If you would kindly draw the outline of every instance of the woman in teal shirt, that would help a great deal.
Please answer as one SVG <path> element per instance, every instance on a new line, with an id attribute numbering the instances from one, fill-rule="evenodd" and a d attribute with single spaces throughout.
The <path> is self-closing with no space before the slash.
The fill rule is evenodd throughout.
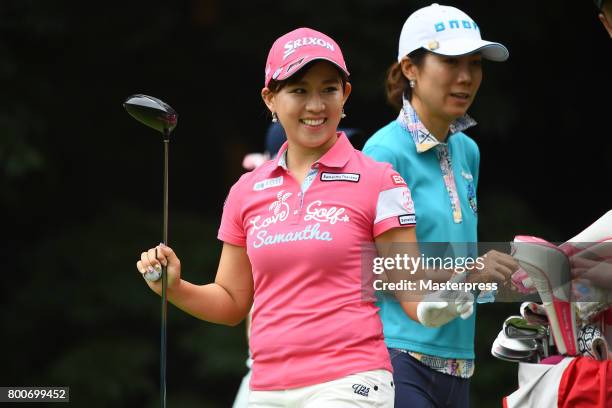
<path id="1" fill-rule="evenodd" d="M 398 61 L 389 68 L 386 85 L 388 100 L 400 110 L 399 117 L 375 133 L 364 146 L 364 153 L 379 161 L 389 162 L 403 177 L 410 189 L 415 207 L 417 241 L 422 242 L 477 243 L 477 206 L 476 191 L 479 173 L 479 151 L 476 143 L 462 132 L 477 123 L 465 113 L 473 101 L 482 80 L 482 58 L 503 62 L 510 55 L 503 45 L 482 40 L 478 26 L 470 17 L 456 8 L 433 4 L 415 12 L 407 19 L 400 35 Z M 475 314 L 466 319 L 455 319 L 438 327 L 428 327 L 407 316 L 398 302 L 382 294 L 379 303 L 386 343 L 392 358 L 396 388 L 395 407 L 469 407 L 469 378 L 473 375 Z M 488 255 L 484 279 L 505 280 L 519 267 L 509 255 L 492 250 Z"/>

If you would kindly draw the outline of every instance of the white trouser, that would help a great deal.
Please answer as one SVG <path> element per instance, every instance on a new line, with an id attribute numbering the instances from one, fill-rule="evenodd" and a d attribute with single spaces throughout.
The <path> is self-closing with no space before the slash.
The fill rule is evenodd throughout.
<path id="1" fill-rule="evenodd" d="M 232 408 L 248 408 L 249 392 L 250 394 L 249 388 L 249 384 L 251 376 L 251 370 L 249 369 L 248 373 L 244 376 L 242 380 L 238 391 L 233 404 Z"/>
<path id="2" fill-rule="evenodd" d="M 392 374 L 388 370 L 378 369 L 349 375 L 345 377 L 322 383 L 304 387 L 285 390 L 265 391 L 250 391 L 248 408 L 394 408 L 394 387 Z"/>

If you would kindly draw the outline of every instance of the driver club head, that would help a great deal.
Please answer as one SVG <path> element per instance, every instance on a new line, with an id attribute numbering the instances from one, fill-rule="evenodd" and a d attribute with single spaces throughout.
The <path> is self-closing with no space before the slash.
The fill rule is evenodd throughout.
<path id="1" fill-rule="evenodd" d="M 136 94 L 127 98 L 123 104 L 128 113 L 138 121 L 160 132 L 167 138 L 177 125 L 178 115 L 174 109 L 164 102 L 159 99 L 146 95 L 140 94 Z"/>

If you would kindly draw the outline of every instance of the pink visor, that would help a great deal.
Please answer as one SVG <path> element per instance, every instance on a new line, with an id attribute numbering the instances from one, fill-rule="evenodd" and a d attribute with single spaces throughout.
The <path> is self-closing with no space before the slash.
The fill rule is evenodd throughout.
<path id="1" fill-rule="evenodd" d="M 276 40 L 272 46 L 268 55 L 265 73 L 265 84 L 266 88 L 272 79 L 280 81 L 288 78 L 298 71 L 308 63 L 314 60 L 326 60 L 334 64 L 347 75 L 349 75 L 341 50 L 335 41 L 323 33 L 307 28 L 299 28 L 284 35 Z"/>

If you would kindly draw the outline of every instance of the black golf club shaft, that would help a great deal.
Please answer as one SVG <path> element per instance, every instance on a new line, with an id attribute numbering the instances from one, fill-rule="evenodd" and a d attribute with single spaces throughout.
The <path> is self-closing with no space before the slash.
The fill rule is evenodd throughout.
<path id="1" fill-rule="evenodd" d="M 163 133 L 164 151 L 163 198 L 163 237 L 162 241 L 164 245 L 168 245 L 168 164 L 170 135 L 176 126 L 178 117 L 176 111 L 162 100 L 143 94 L 136 94 L 127 98 L 123 104 L 124 107 L 131 116 L 140 122 L 151 128 Z M 160 400 L 162 408 L 166 408 L 166 380 L 167 326 L 167 288 L 168 284 L 167 265 L 162 265 L 161 324 L 160 376 Z"/>
<path id="2" fill-rule="evenodd" d="M 161 338 L 160 361 L 160 393 L 161 407 L 166 408 L 166 361 L 167 339 L 167 288 L 168 282 L 167 269 L 167 265 L 162 267 L 162 288 L 161 311 Z M 168 168 L 169 146 L 169 139 L 170 131 L 164 130 L 164 159 L 163 192 L 163 244 L 168 246 Z"/>

